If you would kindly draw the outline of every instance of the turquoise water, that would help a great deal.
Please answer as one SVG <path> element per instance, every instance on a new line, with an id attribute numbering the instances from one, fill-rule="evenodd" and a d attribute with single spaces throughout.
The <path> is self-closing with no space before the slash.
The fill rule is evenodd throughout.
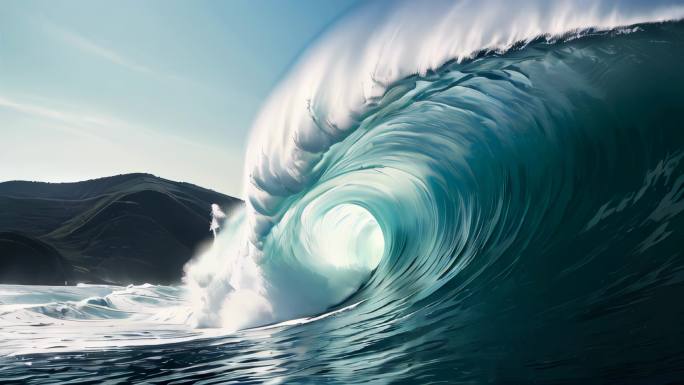
<path id="1" fill-rule="evenodd" d="M 66 288 L 0 286 L 0 378 L 7 383 L 143 383 L 497 383 L 668 384 L 684 379 L 684 247 L 684 72 L 684 23 L 670 22 L 605 31 L 588 31 L 580 38 L 538 39 L 505 52 L 482 52 L 471 60 L 447 62 L 436 70 L 395 81 L 374 106 L 357 117 L 356 129 L 339 133 L 317 160 L 311 176 L 282 196 L 276 205 L 252 202 L 257 211 L 279 218 L 256 243 L 262 252 L 258 274 L 270 301 L 264 305 L 273 322 L 254 322 L 242 331 L 191 327 L 197 312 L 190 300 L 192 288 L 149 286 L 124 288 L 93 286 Z M 235 222 L 225 227 L 225 235 L 234 231 Z M 239 292 L 240 283 L 229 282 Z"/>

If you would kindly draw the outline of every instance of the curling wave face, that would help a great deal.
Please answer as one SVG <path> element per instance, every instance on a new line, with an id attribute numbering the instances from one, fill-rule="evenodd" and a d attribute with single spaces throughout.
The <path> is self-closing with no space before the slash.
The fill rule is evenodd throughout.
<path id="1" fill-rule="evenodd" d="M 679 53 L 652 42 L 648 34 L 662 34 L 667 44 L 677 44 L 678 32 L 635 23 L 673 19 L 684 15 L 684 7 L 665 2 L 646 6 L 630 2 L 529 2 L 512 9 L 493 2 L 438 2 L 427 8 L 412 3 L 372 4 L 336 26 L 302 60 L 267 103 L 255 125 L 246 164 L 246 207 L 223 236 L 224 250 L 216 249 L 189 269 L 188 280 L 198 307 L 196 325 L 242 328 L 320 313 L 354 295 L 355 301 L 390 292 L 413 293 L 418 298 L 436 292 L 476 259 L 493 263 L 499 256 L 487 256 L 487 247 L 495 247 L 499 253 L 513 252 L 512 246 L 544 241 L 543 231 L 558 225 L 566 237 L 578 233 L 561 216 L 583 197 L 574 184 L 587 177 L 581 152 L 591 151 L 604 158 L 604 146 L 615 146 L 612 135 L 625 135 L 622 130 L 645 130 L 632 135 L 649 135 L 658 118 L 636 127 L 622 127 L 626 106 L 624 80 L 628 77 L 634 99 L 649 92 L 650 83 L 640 79 L 664 64 L 658 55 Z M 618 159 L 607 158 L 602 168 L 606 173 L 622 166 Z M 639 108 L 657 108 L 644 103 Z"/>

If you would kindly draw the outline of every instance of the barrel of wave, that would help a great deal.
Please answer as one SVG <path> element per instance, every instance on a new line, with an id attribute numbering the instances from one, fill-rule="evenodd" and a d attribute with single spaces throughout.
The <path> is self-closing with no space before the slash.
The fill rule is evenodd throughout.
<path id="1" fill-rule="evenodd" d="M 376 219 L 367 209 L 353 203 L 319 199 L 309 203 L 299 210 L 293 208 L 292 213 L 275 229 L 260 258 L 253 258 L 245 234 L 247 230 L 244 209 L 233 212 L 223 225 L 214 242 L 187 266 L 185 280 L 194 312 L 191 322 L 197 327 L 218 327 L 234 330 L 317 314 L 349 297 L 366 281 L 382 260 L 385 250 L 385 241 L 381 227 Z"/>

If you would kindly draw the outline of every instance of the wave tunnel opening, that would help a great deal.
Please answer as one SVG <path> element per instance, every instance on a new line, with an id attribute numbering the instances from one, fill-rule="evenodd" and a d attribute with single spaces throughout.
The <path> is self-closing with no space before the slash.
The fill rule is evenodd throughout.
<path id="1" fill-rule="evenodd" d="M 306 231 L 303 235 L 306 239 L 307 254 L 317 259 L 316 263 L 320 263 L 336 269 L 347 269 L 358 270 L 359 274 L 368 274 L 378 266 L 384 254 L 385 243 L 383 233 L 377 220 L 369 211 L 358 205 L 345 203 L 336 206 L 327 211 L 322 215 L 316 215 L 309 210 L 305 210 L 302 219 Z"/>

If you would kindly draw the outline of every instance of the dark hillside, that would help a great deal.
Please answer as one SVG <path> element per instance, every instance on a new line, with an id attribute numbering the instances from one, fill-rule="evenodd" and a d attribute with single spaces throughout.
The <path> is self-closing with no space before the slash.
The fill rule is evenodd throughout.
<path id="1" fill-rule="evenodd" d="M 192 256 L 201 243 L 210 239 L 209 222 L 210 205 L 215 202 L 227 210 L 241 202 L 235 198 L 189 184 L 170 181 L 147 174 L 128 174 L 76 183 L 6 182 L 0 184 L 0 231 L 4 234 L 0 241 L 0 283 L 51 284 L 68 282 L 104 282 L 122 284 L 149 282 L 154 283 L 176 283 L 182 275 L 182 267 Z M 35 279 L 28 273 L 33 265 L 49 271 L 46 266 L 55 266 L 52 274 L 35 272 Z"/>

